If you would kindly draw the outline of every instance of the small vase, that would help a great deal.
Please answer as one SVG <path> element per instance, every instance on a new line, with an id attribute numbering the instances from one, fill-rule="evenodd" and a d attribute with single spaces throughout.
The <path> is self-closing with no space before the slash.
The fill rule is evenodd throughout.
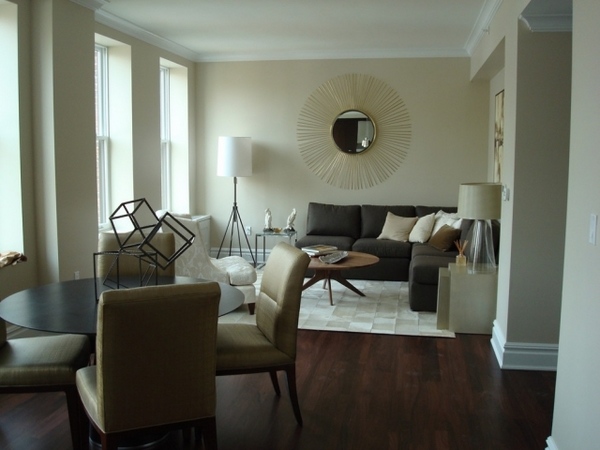
<path id="1" fill-rule="evenodd" d="M 460 254 L 456 256 L 456 265 L 459 266 L 466 266 L 466 256 L 461 254 Z"/>

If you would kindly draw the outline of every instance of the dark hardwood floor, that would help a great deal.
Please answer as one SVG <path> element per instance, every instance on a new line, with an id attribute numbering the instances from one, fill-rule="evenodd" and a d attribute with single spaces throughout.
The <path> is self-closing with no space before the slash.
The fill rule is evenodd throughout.
<path id="1" fill-rule="evenodd" d="M 491 348 L 488 336 L 458 335 L 456 339 L 440 339 L 310 331 L 299 330 L 298 347 L 298 392 L 305 425 L 301 428 L 296 425 L 285 383 L 282 379 L 282 397 L 275 396 L 267 374 L 221 377 L 217 379 L 218 395 L 217 423 L 220 450 L 253 450 L 384 449 L 421 450 L 544 449 L 546 439 L 551 432 L 555 379 L 555 372 L 509 371 L 499 369 Z M 62 394 L 0 395 L 0 450 L 71 450 L 66 407 Z M 202 446 L 184 442 L 179 434 L 174 433 L 154 449 L 186 450 Z"/>

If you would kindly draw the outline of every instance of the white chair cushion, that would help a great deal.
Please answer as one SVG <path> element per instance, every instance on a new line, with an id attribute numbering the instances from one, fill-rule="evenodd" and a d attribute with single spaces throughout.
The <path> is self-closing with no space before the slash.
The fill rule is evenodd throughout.
<path id="1" fill-rule="evenodd" d="M 212 263 L 218 268 L 227 272 L 230 284 L 236 286 L 246 285 L 254 283 L 257 279 L 256 269 L 247 261 L 243 257 L 237 256 L 229 256 L 221 259 L 211 259 Z"/>

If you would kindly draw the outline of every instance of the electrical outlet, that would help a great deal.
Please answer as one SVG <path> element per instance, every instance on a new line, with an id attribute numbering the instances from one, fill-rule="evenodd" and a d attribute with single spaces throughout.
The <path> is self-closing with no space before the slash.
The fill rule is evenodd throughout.
<path id="1" fill-rule="evenodd" d="M 75 271 L 74 274 L 74 278 L 75 280 L 79 280 L 80 278 L 80 273 L 79 271 Z"/>
<path id="2" fill-rule="evenodd" d="M 252 235 L 252 227 L 250 226 L 245 226 L 245 234 L 249 236 Z"/>

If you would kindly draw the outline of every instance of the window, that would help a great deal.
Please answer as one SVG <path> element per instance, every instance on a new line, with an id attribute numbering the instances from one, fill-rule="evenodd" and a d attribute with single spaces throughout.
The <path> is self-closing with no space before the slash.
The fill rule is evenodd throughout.
<path id="1" fill-rule="evenodd" d="M 162 209 L 171 210 L 171 167 L 170 112 L 170 68 L 161 65 L 160 70 L 160 129 L 161 151 L 161 193 Z"/>
<path id="2" fill-rule="evenodd" d="M 98 216 L 100 224 L 108 223 L 109 213 L 109 208 L 110 203 L 109 192 L 109 136 L 108 103 L 108 50 L 106 46 L 95 45 L 95 94 L 96 116 L 96 153 L 97 175 L 97 198 Z"/>

